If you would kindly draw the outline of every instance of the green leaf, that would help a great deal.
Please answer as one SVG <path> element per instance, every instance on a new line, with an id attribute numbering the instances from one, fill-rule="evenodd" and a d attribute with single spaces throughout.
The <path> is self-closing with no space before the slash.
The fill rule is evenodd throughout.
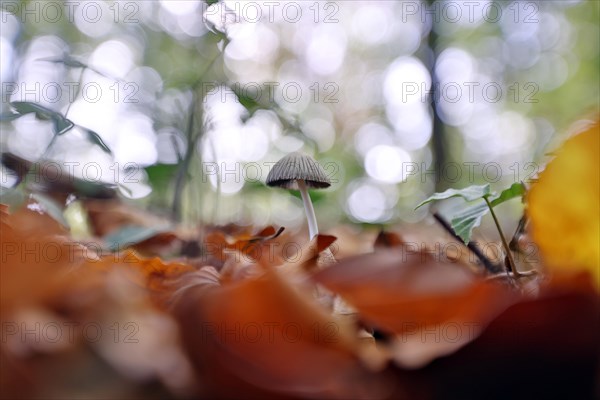
<path id="1" fill-rule="evenodd" d="M 37 59 L 37 61 L 46 61 L 54 63 L 61 63 L 69 67 L 76 68 L 87 68 L 89 67 L 85 64 L 75 59 L 66 53 L 63 57 L 50 57 Z"/>
<path id="2" fill-rule="evenodd" d="M 415 209 L 415 210 L 428 203 L 439 200 L 442 200 L 454 197 L 461 197 L 467 201 L 471 201 L 483 198 L 492 195 L 491 189 L 489 184 L 479 186 L 475 185 L 471 186 L 461 189 L 449 189 L 441 193 L 436 193 L 431 196 L 427 199 L 420 203 Z"/>
<path id="3" fill-rule="evenodd" d="M 455 233 L 467 244 L 471 239 L 473 228 L 479 226 L 482 218 L 490 209 L 486 202 L 477 202 L 476 204 L 467 206 L 454 216 L 451 221 L 451 226 Z M 433 201 L 447 199 L 453 197 L 461 197 L 467 201 L 472 201 L 480 199 L 484 199 L 491 196 L 496 196 L 491 191 L 489 184 L 478 186 L 472 186 L 458 190 L 456 189 L 449 189 L 441 193 L 436 193 L 419 204 L 415 209 Z M 490 206 L 493 207 L 513 198 L 521 196 L 525 193 L 525 186 L 521 183 L 515 183 L 509 188 L 501 192 L 500 195 L 490 202 Z"/>
<path id="4" fill-rule="evenodd" d="M 74 127 L 74 123 L 68 119 L 64 118 L 61 114 L 60 119 L 55 116 L 52 117 L 53 122 L 56 135 L 61 135 L 65 133 Z"/>
<path id="5" fill-rule="evenodd" d="M 60 205 L 50 198 L 44 195 L 38 193 L 30 194 L 30 198 L 34 200 L 41 205 L 44 210 L 47 214 L 66 228 L 69 229 L 69 225 L 63 214 L 63 211 Z"/>
<path id="6" fill-rule="evenodd" d="M 169 183 L 173 181 L 176 174 L 179 168 L 179 164 L 163 164 L 159 163 L 146 167 L 145 169 L 148 176 L 148 180 L 151 186 L 155 189 L 161 187 L 168 187 Z"/>
<path id="7" fill-rule="evenodd" d="M 108 146 L 96 132 L 87 128 L 83 127 L 79 126 L 86 134 L 89 140 L 93 143 L 97 145 L 105 152 L 109 154 L 113 154 L 111 150 Z"/>
<path id="8" fill-rule="evenodd" d="M 15 113 L 7 113 L 5 114 L 0 114 L 0 121 L 11 121 L 21 117 L 21 114 Z"/>
<path id="9" fill-rule="evenodd" d="M 157 235 L 158 234 L 170 231 L 167 226 L 159 227 L 145 227 L 133 225 L 126 225 L 118 230 L 114 233 L 108 235 L 104 238 L 110 251 L 122 250 L 127 247 L 140 243 Z"/>
<path id="10" fill-rule="evenodd" d="M 68 67 L 73 68 L 79 68 L 88 69 L 100 75 L 108 78 L 108 76 L 102 73 L 88 65 L 84 63 L 79 61 L 71 56 L 66 54 L 62 57 L 55 57 L 41 58 L 36 61 L 45 61 L 55 63 L 59 63 L 63 64 Z"/>
<path id="11" fill-rule="evenodd" d="M 35 113 L 37 118 L 44 119 L 49 119 L 53 121 L 55 133 L 57 135 L 62 135 L 74 127 L 74 123 L 66 118 L 60 113 L 35 103 L 18 101 L 9 103 L 17 113 L 18 117 L 26 114 Z M 15 119 L 17 116 L 9 118 Z"/>
<path id="12" fill-rule="evenodd" d="M 115 192 L 116 184 L 107 183 L 90 181 L 77 178 L 70 178 L 73 179 L 74 190 L 74 193 L 78 194 L 79 196 L 88 198 L 107 199 L 115 197 L 116 193 Z"/>
<path id="13" fill-rule="evenodd" d="M 14 108 L 17 113 L 21 115 L 25 115 L 31 113 L 35 113 L 42 117 L 49 119 L 57 112 L 35 103 L 27 102 L 16 101 L 9 104 Z"/>
<path id="14" fill-rule="evenodd" d="M 248 91 L 243 91 L 236 88 L 237 87 L 230 86 L 230 88 L 236 95 L 241 105 L 247 109 L 250 114 L 252 114 L 258 109 L 262 108 L 261 104 L 257 101 L 257 97 L 260 98 L 262 93 L 248 93 Z"/>
<path id="15" fill-rule="evenodd" d="M 479 226 L 484 215 L 489 212 L 489 208 L 485 202 L 479 202 L 476 204 L 468 207 L 462 210 L 451 219 L 451 226 L 455 233 L 463 240 L 465 244 L 468 244 L 471 239 L 473 228 Z"/>
<path id="16" fill-rule="evenodd" d="M 517 183 L 513 183 L 508 189 L 503 190 L 498 197 L 491 201 L 492 208 L 505 202 L 506 201 L 516 197 L 524 196 L 526 190 L 524 184 L 521 182 Z"/>

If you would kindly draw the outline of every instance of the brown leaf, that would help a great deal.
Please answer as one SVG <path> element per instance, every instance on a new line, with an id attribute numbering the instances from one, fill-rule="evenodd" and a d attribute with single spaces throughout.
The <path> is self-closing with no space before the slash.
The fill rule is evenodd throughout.
<path id="1" fill-rule="evenodd" d="M 405 244 L 405 242 L 402 237 L 398 234 L 393 232 L 388 232 L 381 230 L 376 239 L 374 244 L 374 248 L 377 249 L 399 247 Z"/>
<path id="2" fill-rule="evenodd" d="M 597 396 L 597 374 L 600 363 L 600 353 L 597 348 L 600 329 L 598 317 L 600 311 L 599 299 L 589 275 L 570 275 L 554 280 L 543 287 L 539 298 L 520 302 L 510 307 L 493 320 L 479 337 L 452 355 L 435 361 L 417 375 L 426 382 L 433 398 L 463 399 L 468 398 L 492 398 L 503 399 L 516 398 L 591 399 Z"/>
<path id="3" fill-rule="evenodd" d="M 292 288 L 274 270 L 267 270 L 262 277 L 233 283 L 208 291 L 192 287 L 183 294 L 175 310 L 182 327 L 184 344 L 190 353 L 199 375 L 211 395 L 226 397 L 237 396 L 242 393 L 248 398 L 274 396 L 279 398 L 283 396 L 331 398 L 349 397 L 356 398 L 378 398 L 385 394 L 386 387 L 381 379 L 376 379 L 362 366 L 354 352 L 356 343 L 347 328 L 334 321 L 306 298 Z"/>
<path id="4" fill-rule="evenodd" d="M 144 386 L 140 382 L 156 382 L 155 392 L 165 394 L 164 385 L 182 388 L 189 383 L 189 367 L 178 346 L 176 325 L 172 318 L 156 309 L 151 303 L 147 287 L 157 290 L 170 278 L 185 272 L 187 268 L 176 265 L 165 265 L 159 260 L 136 259 L 128 265 L 111 257 L 99 258 L 96 253 L 72 241 L 65 235 L 57 235 L 51 221 L 45 215 L 25 209 L 7 217 L 7 225 L 15 228 L 7 233 L 5 224 L 1 224 L 0 241 L 2 248 L 2 273 L 0 296 L 0 319 L 3 329 L 3 340 L 0 344 L 0 353 L 3 363 L 12 366 L 8 372 L 4 367 L 1 373 L 3 396 L 35 398 L 50 395 L 57 398 L 76 397 L 83 390 L 91 396 L 100 398 L 140 396 Z M 5 381 L 26 382 L 25 387 L 5 386 Z M 93 382 L 88 382 L 90 376 L 94 376 Z"/>
<path id="5" fill-rule="evenodd" d="M 89 199 L 84 201 L 83 205 L 88 213 L 89 220 L 94 234 L 99 237 L 103 237 L 115 231 L 124 226 L 132 225 L 145 227 L 162 226 L 168 225 L 168 220 L 140 210 L 128 205 L 117 199 L 103 200 L 93 200 Z"/>
<path id="6" fill-rule="evenodd" d="M 428 253 L 415 252 L 407 253 L 401 249 L 393 249 L 347 259 L 316 274 L 313 279 L 339 295 L 358 311 L 360 319 L 384 331 L 395 334 L 392 355 L 400 364 L 412 368 L 420 366 L 441 355 L 454 351 L 476 337 L 488 322 L 515 300 L 513 295 L 501 285 L 483 282 L 462 265 L 438 261 Z M 462 335 L 458 338 L 448 336 L 440 338 L 440 331 L 460 329 L 470 329 L 470 336 Z M 429 337 L 422 332 L 434 332 Z"/>
<path id="7" fill-rule="evenodd" d="M 256 262 L 263 266 L 280 265 L 284 260 L 283 249 L 281 235 L 285 228 L 281 227 L 276 231 L 274 227 L 268 226 L 257 233 L 253 234 L 247 230 L 236 230 L 229 228 L 225 231 L 214 229 L 207 234 L 204 240 L 204 258 L 208 261 L 211 259 L 217 260 L 221 266 L 226 260 L 232 256 L 250 263 Z"/>

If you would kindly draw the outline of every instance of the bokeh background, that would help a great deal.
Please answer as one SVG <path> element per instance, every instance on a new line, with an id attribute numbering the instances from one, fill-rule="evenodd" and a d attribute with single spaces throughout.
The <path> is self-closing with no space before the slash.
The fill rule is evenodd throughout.
<path id="1" fill-rule="evenodd" d="M 0 51 L 3 116 L 11 112 L 10 101 L 32 101 L 63 114 L 78 126 L 55 138 L 52 124 L 30 114 L 1 124 L 1 150 L 31 161 L 52 160 L 71 167 L 74 175 L 114 186 L 127 201 L 187 223 L 302 226 L 304 218 L 300 199 L 292 193 L 263 186 L 270 165 L 292 150 L 314 155 L 334 182 L 330 189 L 313 193 L 318 220 L 325 229 L 344 222 L 372 224 L 416 223 L 428 216 L 427 207 L 414 211 L 415 205 L 435 191 L 489 182 L 497 190 L 536 176 L 548 153 L 574 129 L 574 121 L 599 108 L 599 1 L 457 1 L 219 2 L 163 1 L 92 1 L 86 2 L 2 1 Z M 15 174 L 3 166 L 2 192 L 6 199 L 14 195 Z M 520 204 L 511 204 L 504 213 L 516 224 Z M 111 152 L 95 143 L 81 126 L 96 132 Z"/>

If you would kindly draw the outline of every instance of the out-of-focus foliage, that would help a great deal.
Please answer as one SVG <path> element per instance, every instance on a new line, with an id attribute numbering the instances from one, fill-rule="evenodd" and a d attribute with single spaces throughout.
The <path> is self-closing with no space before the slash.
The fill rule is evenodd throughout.
<path id="1" fill-rule="evenodd" d="M 24 1 L 2 2 L 2 115 L 9 111 L 9 101 L 31 101 L 60 113 L 78 126 L 52 142 L 52 124 L 27 117 L 2 124 L 1 149 L 33 161 L 44 158 L 72 165 L 75 177 L 96 180 L 99 174 L 83 166 L 97 163 L 103 183 L 117 185 L 123 197 L 139 199 L 137 203 L 180 214 L 193 225 L 197 220 L 265 225 L 269 222 L 294 228 L 303 222 L 299 199 L 262 187 L 270 164 L 289 152 L 299 150 L 316 155 L 335 183 L 315 210 L 325 228 L 345 219 L 368 223 L 416 222 L 427 216 L 427 207 L 413 212 L 414 205 L 440 188 L 461 187 L 488 182 L 497 190 L 533 176 L 549 142 L 557 141 L 569 123 L 590 108 L 598 107 L 598 1 L 513 2 L 385 1 L 301 2 L 271 6 L 263 2 L 186 1 L 94 2 L 90 5 Z M 432 173 L 436 160 L 443 160 L 441 175 Z M 10 171 L 3 171 L 7 187 L 13 182 Z M 434 119 L 430 93 L 437 95 Z M 181 172 L 166 171 L 177 163 Z M 514 215 L 521 211 L 515 203 Z"/>

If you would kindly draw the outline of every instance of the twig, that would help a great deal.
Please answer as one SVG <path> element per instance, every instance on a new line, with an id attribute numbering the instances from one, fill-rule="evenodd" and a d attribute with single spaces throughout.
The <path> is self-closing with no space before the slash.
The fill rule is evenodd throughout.
<path id="1" fill-rule="evenodd" d="M 466 246 L 481 262 L 489 273 L 498 273 L 502 271 L 497 264 L 493 263 L 487 256 L 485 256 L 474 241 L 470 241 Z M 436 212 L 433 215 L 436 220 L 454 239 L 463 244 L 464 242 L 454 231 L 448 223 L 440 214 Z"/>
<path id="2" fill-rule="evenodd" d="M 214 203 L 214 205 L 212 217 L 215 224 L 218 222 L 219 209 L 219 205 L 221 200 L 222 186 L 221 175 L 219 166 L 217 164 L 216 175 L 216 200 Z M 217 155 L 215 146 L 212 138 L 208 138 L 207 142 L 210 150 L 211 151 L 211 155 L 215 163 L 217 162 Z"/>
<path id="3" fill-rule="evenodd" d="M 509 272 L 510 273 L 501 273 L 492 275 L 488 277 L 487 276 L 487 280 L 496 280 L 509 278 L 513 278 L 513 279 L 517 277 L 513 273 Z M 538 275 L 538 272 L 534 270 L 532 270 L 528 271 L 520 272 L 518 277 L 523 277 L 532 276 Z"/>
<path id="4" fill-rule="evenodd" d="M 196 95 L 195 91 L 192 91 L 192 101 L 190 107 L 189 117 L 187 127 L 188 146 L 185 154 L 176 174 L 172 208 L 172 213 L 175 220 L 180 221 L 182 214 L 181 210 L 182 206 L 181 201 L 183 191 L 186 181 L 189 165 L 193 156 L 195 148 L 195 141 L 193 136 L 196 102 Z"/>
<path id="5" fill-rule="evenodd" d="M 186 178 L 188 177 L 189 169 L 196 147 L 197 142 L 203 136 L 202 119 L 201 115 L 196 115 L 196 108 L 200 108 L 198 114 L 201 114 L 202 107 L 198 105 L 203 99 L 204 93 L 197 94 L 200 84 L 204 82 L 205 75 L 209 72 L 221 54 L 219 51 L 209 62 L 200 74 L 198 79 L 191 85 L 192 98 L 186 131 L 186 135 L 188 140 L 188 146 L 185 154 L 180 164 L 176 175 L 172 208 L 172 214 L 175 220 L 180 221 L 182 217 L 182 196 L 186 183 Z M 195 122 L 199 120 L 199 132 L 194 136 Z"/>

